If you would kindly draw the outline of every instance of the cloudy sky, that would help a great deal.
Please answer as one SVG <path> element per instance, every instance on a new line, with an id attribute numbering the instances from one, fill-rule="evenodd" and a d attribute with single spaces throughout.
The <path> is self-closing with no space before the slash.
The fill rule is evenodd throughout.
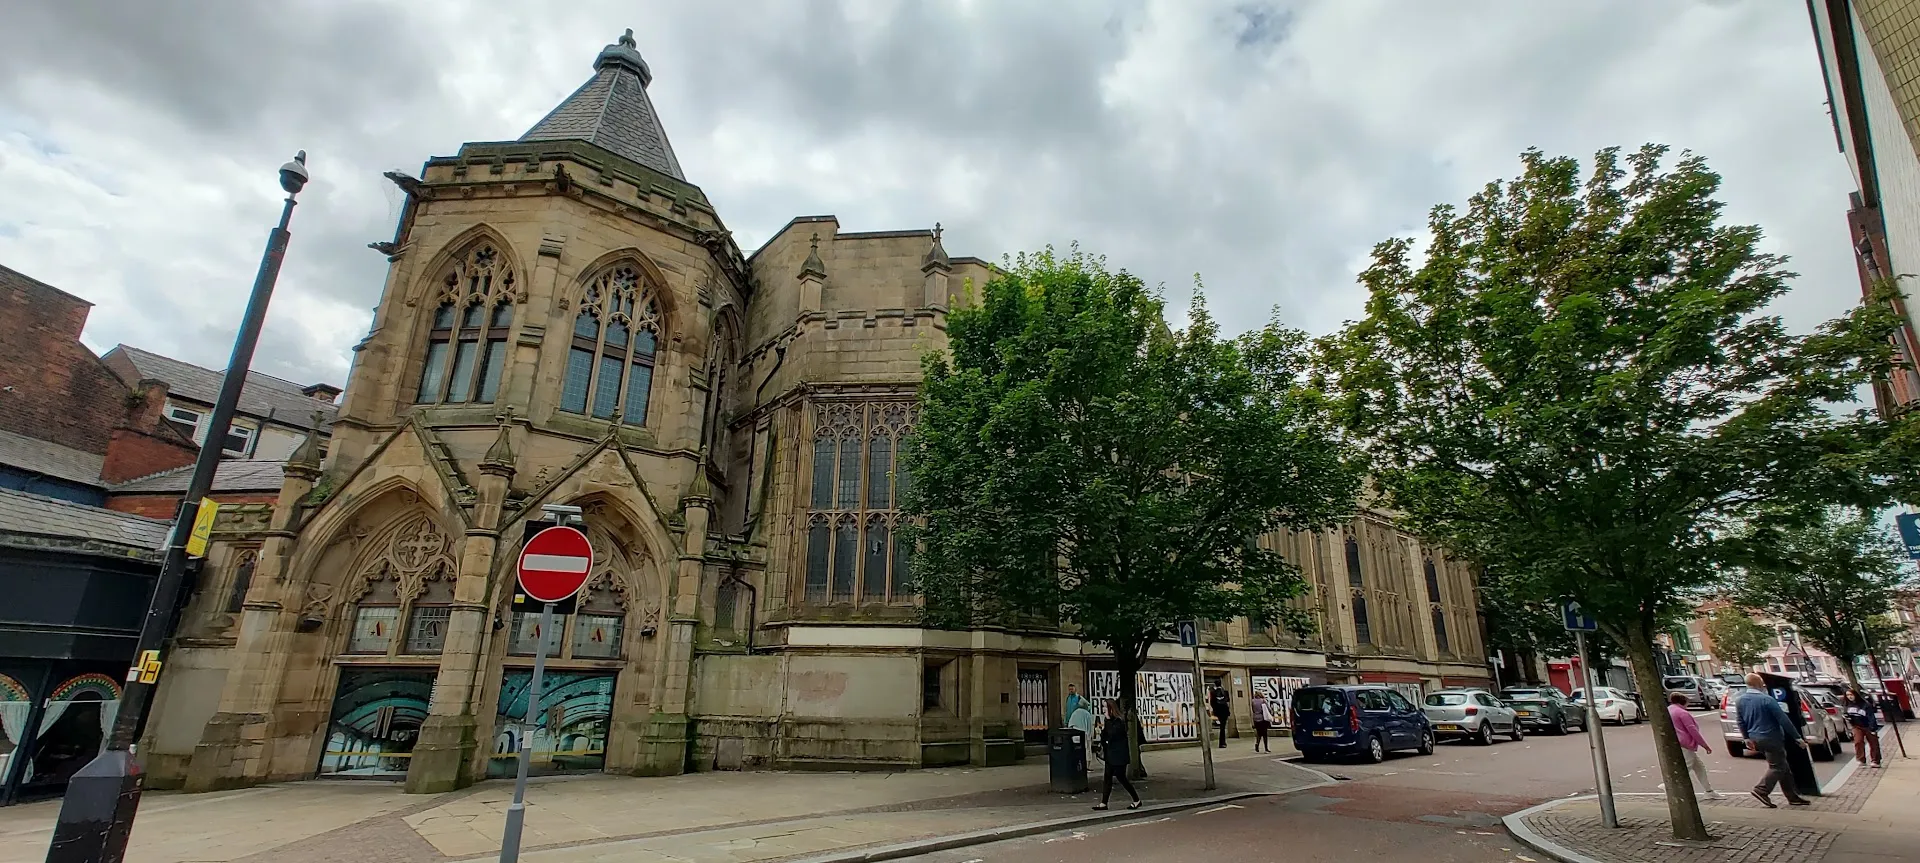
<path id="1" fill-rule="evenodd" d="M 1218 315 L 1237 328 L 1262 322 L 1275 304 L 1290 324 L 1325 333 L 1360 311 L 1355 274 L 1378 239 L 1418 231 L 1431 204 L 1461 201 L 1488 180 L 1513 174 L 1525 147 L 1584 157 L 1600 147 L 1657 141 L 1702 152 L 1723 175 L 1731 218 L 1758 223 L 1803 276 L 1779 310 L 1800 330 L 1843 311 L 1858 295 L 1843 219 L 1848 179 L 1828 121 L 1807 14 L 1801 0 L 1643 0 L 1604 3 L 1122 0 L 1110 2 L 999 0 L 664 0 L 572 2 L 313 0 L 32 0 L 10 5 L 0 36 L 0 262 L 95 302 L 85 341 L 99 351 L 122 341 L 216 368 L 223 363 L 279 196 L 274 169 L 301 148 L 315 177 L 295 216 L 294 239 L 255 368 L 300 381 L 342 381 L 384 278 L 385 261 L 364 244 L 391 237 L 401 196 L 379 176 L 475 141 L 514 139 L 590 75 L 594 54 L 629 26 L 656 75 L 651 91 L 682 164 L 749 252 L 794 215 L 833 213 L 848 231 L 945 226 L 951 253 L 987 257 L 1075 241 L 1183 297 L 1199 272 Z"/>

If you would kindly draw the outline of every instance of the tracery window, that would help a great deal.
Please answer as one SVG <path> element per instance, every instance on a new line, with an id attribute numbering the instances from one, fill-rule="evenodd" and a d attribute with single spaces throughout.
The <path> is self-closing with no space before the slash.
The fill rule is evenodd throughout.
<path id="1" fill-rule="evenodd" d="M 1426 587 L 1437 650 L 1444 653 L 1451 652 L 1446 622 L 1445 609 L 1442 600 L 1442 592 L 1436 564 L 1431 556 L 1425 556 L 1423 565 Z"/>
<path id="2" fill-rule="evenodd" d="M 230 583 L 224 611 L 229 614 L 237 614 L 242 612 L 246 595 L 250 587 L 258 556 L 255 550 L 249 549 L 240 553 Z"/>
<path id="3" fill-rule="evenodd" d="M 1356 639 L 1359 644 L 1372 644 L 1372 636 L 1361 559 L 1360 545 L 1356 537 L 1348 533 L 1345 538 L 1345 559 L 1352 606 L 1352 616 L 1356 634 Z"/>
<path id="4" fill-rule="evenodd" d="M 496 399 L 507 356 L 507 338 L 512 322 L 516 280 L 497 249 L 483 241 L 455 260 L 442 279 L 431 322 L 416 403 L 492 402 Z"/>
<path id="5" fill-rule="evenodd" d="M 430 516 L 418 514 L 376 541 L 373 552 L 360 563 L 347 596 L 353 601 L 352 623 L 343 652 L 367 655 L 437 654 L 443 651 L 457 573 L 450 551 L 450 538 Z M 404 620 L 405 638 L 399 637 Z"/>
<path id="6" fill-rule="evenodd" d="M 554 617 L 553 630 L 545 634 L 550 659 L 621 659 L 624 640 L 628 629 L 629 611 L 637 610 L 643 634 L 647 626 L 658 624 L 659 605 L 651 600 L 634 602 L 630 594 L 636 588 L 635 575 L 650 568 L 647 559 L 619 546 L 609 535 L 590 527 L 587 532 L 594 551 L 594 567 L 577 599 L 575 614 Z M 542 638 L 539 609 L 513 611 L 507 653 L 517 656 L 534 656 Z"/>
<path id="7" fill-rule="evenodd" d="M 916 407 L 905 401 L 858 404 L 835 403 L 816 406 L 810 500 L 804 555 L 803 594 L 808 604 L 863 604 L 911 602 L 916 592 L 908 564 L 909 545 L 896 537 L 900 523 L 897 503 L 906 490 L 908 475 L 897 468 L 897 453 L 915 418 Z"/>
<path id="8" fill-rule="evenodd" d="M 574 325 L 561 391 L 561 410 L 606 419 L 619 415 L 623 424 L 641 426 L 646 424 L 657 345 L 662 331 L 658 302 L 635 265 L 625 264 L 613 267 L 587 284 Z"/>

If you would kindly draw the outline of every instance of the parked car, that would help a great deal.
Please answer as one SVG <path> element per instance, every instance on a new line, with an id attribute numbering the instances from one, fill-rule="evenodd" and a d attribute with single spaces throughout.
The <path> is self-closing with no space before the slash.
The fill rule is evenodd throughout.
<path id="1" fill-rule="evenodd" d="M 1624 691 L 1609 687 L 1597 687 L 1598 699 L 1594 708 L 1600 720 L 1618 725 L 1645 721 L 1645 714 L 1638 701 Z M 1569 702 L 1584 711 L 1586 707 L 1584 690 L 1575 690 L 1570 697 Z"/>
<path id="2" fill-rule="evenodd" d="M 1716 709 L 1722 706 L 1725 696 L 1717 696 L 1706 686 L 1703 678 L 1690 675 L 1670 675 L 1663 678 L 1664 694 L 1669 697 L 1676 692 L 1687 695 L 1687 708 L 1692 709 Z"/>
<path id="3" fill-rule="evenodd" d="M 1313 762 L 1344 755 L 1357 755 L 1372 763 L 1382 762 L 1391 751 L 1412 750 L 1424 755 L 1433 753 L 1436 737 L 1431 724 L 1422 710 L 1394 689 L 1377 685 L 1322 685 L 1302 687 L 1293 694 L 1292 740 L 1306 761 Z"/>
<path id="4" fill-rule="evenodd" d="M 1480 745 L 1492 745 L 1498 733 L 1516 741 L 1523 739 L 1524 731 L 1513 708 L 1503 703 L 1487 691 L 1476 689 L 1434 691 L 1425 697 L 1423 709 L 1437 739 L 1455 738 L 1472 741 Z"/>
<path id="5" fill-rule="evenodd" d="M 1705 677 L 1701 680 L 1713 696 L 1721 703 L 1725 702 L 1730 688 L 1728 682 L 1716 677 Z"/>
<path id="6" fill-rule="evenodd" d="M 1835 737 L 1844 742 L 1851 742 L 1853 737 L 1851 725 L 1846 719 L 1839 692 L 1844 691 L 1843 687 L 1812 686 L 1803 688 L 1821 720 L 1829 725 Z"/>
<path id="7" fill-rule="evenodd" d="M 1827 714 L 1816 706 L 1807 694 L 1796 692 L 1795 698 L 1800 699 L 1802 712 L 1808 719 L 1807 724 L 1800 729 L 1807 742 L 1810 756 L 1816 761 L 1831 761 L 1841 752 L 1842 746 L 1838 732 L 1827 719 Z M 1730 693 L 1719 712 L 1724 739 L 1729 754 L 1739 757 L 1745 754 L 1749 747 L 1740 728 L 1737 713 L 1737 699 L 1749 689 L 1744 686 Z"/>
<path id="8" fill-rule="evenodd" d="M 1571 727 L 1587 731 L 1587 723 L 1583 709 L 1573 704 L 1555 686 L 1537 687 L 1513 687 L 1501 691 L 1500 698 L 1514 708 L 1519 719 L 1526 728 L 1543 730 L 1553 734 L 1565 734 Z"/>

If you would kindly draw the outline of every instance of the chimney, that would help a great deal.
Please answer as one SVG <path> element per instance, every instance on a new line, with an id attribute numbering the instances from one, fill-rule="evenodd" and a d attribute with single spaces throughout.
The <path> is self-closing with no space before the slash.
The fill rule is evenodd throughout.
<path id="1" fill-rule="evenodd" d="M 343 391 L 340 387 L 324 383 L 316 383 L 305 387 L 300 391 L 305 395 L 332 404 Z"/>

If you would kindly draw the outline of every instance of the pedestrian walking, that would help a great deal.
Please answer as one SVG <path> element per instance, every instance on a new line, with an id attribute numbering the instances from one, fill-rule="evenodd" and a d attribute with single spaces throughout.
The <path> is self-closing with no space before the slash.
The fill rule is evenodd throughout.
<path id="1" fill-rule="evenodd" d="M 1093 809 L 1104 810 L 1109 808 L 1109 801 L 1114 783 L 1118 781 L 1132 799 L 1128 809 L 1137 809 L 1141 804 L 1139 796 L 1126 775 L 1130 762 L 1130 755 L 1126 723 L 1118 699 L 1107 702 L 1107 716 L 1102 725 L 1100 736 L 1100 754 L 1105 767 L 1105 776 L 1101 801 Z"/>
<path id="2" fill-rule="evenodd" d="M 1739 727 L 1748 744 L 1763 754 L 1768 764 L 1768 769 L 1761 782 L 1752 789 L 1751 794 L 1766 808 L 1778 808 L 1770 797 L 1776 783 L 1791 806 L 1808 806 L 1810 802 L 1801 797 L 1795 784 L 1787 759 L 1787 745 L 1797 745 L 1805 749 L 1807 744 L 1801 732 L 1794 724 L 1782 705 L 1771 694 L 1763 677 L 1757 673 L 1750 673 L 1746 679 L 1749 689 L 1735 702 Z"/>
<path id="3" fill-rule="evenodd" d="M 1213 686 L 1210 696 L 1210 707 L 1218 732 L 1219 743 L 1217 748 L 1226 748 L 1226 735 L 1230 717 L 1231 699 L 1224 687 L 1217 683 Z"/>
<path id="4" fill-rule="evenodd" d="M 1856 761 L 1871 768 L 1880 768 L 1882 759 L 1881 744 L 1879 737 L 1880 722 L 1874 701 L 1858 689 L 1849 689 L 1845 694 L 1844 706 L 1846 717 L 1853 730 L 1855 757 Z"/>
<path id="5" fill-rule="evenodd" d="M 1067 726 L 1081 732 L 1082 736 L 1082 744 L 1090 761 L 1095 751 L 1094 716 L 1092 710 L 1092 703 L 1083 697 L 1073 692 L 1073 686 L 1069 685 Z"/>
<path id="6" fill-rule="evenodd" d="M 1252 719 L 1256 735 L 1254 752 L 1271 752 L 1269 734 L 1273 721 L 1273 704 L 1265 693 L 1256 691 L 1251 702 Z"/>
<path id="7" fill-rule="evenodd" d="M 1698 781 L 1697 791 L 1718 797 L 1720 793 L 1712 789 L 1706 764 L 1701 753 L 1712 751 L 1701 733 L 1696 720 L 1686 708 L 1688 697 L 1685 693 L 1676 692 L 1669 695 L 1669 714 L 1688 766 Z"/>

